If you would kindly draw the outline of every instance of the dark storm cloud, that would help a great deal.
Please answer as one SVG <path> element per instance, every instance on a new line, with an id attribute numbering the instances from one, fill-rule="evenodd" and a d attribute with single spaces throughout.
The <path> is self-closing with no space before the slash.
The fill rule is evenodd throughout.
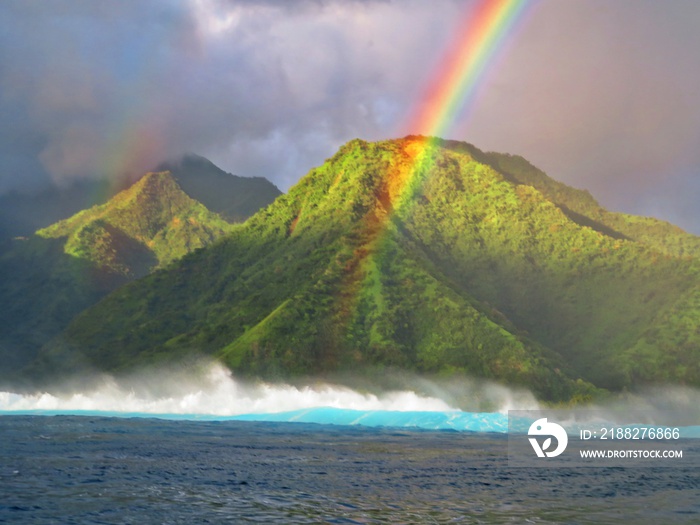
<path id="1" fill-rule="evenodd" d="M 700 212 L 684 204 L 699 197 L 697 179 L 700 171 L 700 56 L 692 50 L 700 48 L 700 35 L 696 23 L 700 18 L 700 2 L 675 0 L 667 2 L 636 0 L 605 1 L 601 0 L 542 2 L 536 5 L 501 66 L 491 78 L 488 95 L 484 97 L 465 134 L 474 136 L 482 146 L 521 153 L 556 178 L 591 191 L 606 205 L 629 212 L 662 216 L 700 233 Z"/>
<path id="2" fill-rule="evenodd" d="M 116 158 L 129 130 L 148 124 L 136 121 L 150 119 L 156 102 L 156 91 L 167 86 L 170 64 L 189 44 L 187 40 L 193 24 L 188 15 L 164 5 L 133 2 L 56 1 L 50 3 L 29 1 L 0 3 L 0 64 L 0 105 L 2 113 L 13 112 L 13 118 L 0 122 L 2 137 L 25 136 L 15 150 L 17 157 L 25 155 L 28 167 L 39 160 L 54 181 L 103 173 L 112 169 L 130 168 L 128 160 L 122 167 Z M 17 177 L 23 177 L 24 173 L 8 172 L 3 165 L 0 174 L 6 186 Z M 141 5 L 150 6 L 150 12 L 142 13 Z M 113 167 L 104 165 L 108 159 Z"/>
<path id="3" fill-rule="evenodd" d="M 0 3 L 0 192 L 25 184 L 143 171 L 166 159 L 189 151 L 206 155 L 227 170 L 240 174 L 266 176 L 285 189 L 350 138 L 380 139 L 396 136 L 418 99 L 466 1 L 201 0 L 179 1 L 6 0 Z M 661 3 L 649 0 L 543 0 L 533 3 L 520 28 L 488 74 L 468 118 L 459 123 L 450 135 L 488 149 L 522 154 L 556 178 L 591 190 L 603 203 L 637 213 L 659 214 L 700 232 L 700 215 L 694 206 L 700 162 L 700 66 L 698 62 L 700 2 L 677 0 Z"/>
<path id="4" fill-rule="evenodd" d="M 210 155 L 230 169 L 250 175 L 267 175 L 285 188 L 310 167 L 310 159 L 320 160 L 348 138 L 358 135 L 379 137 L 403 98 L 400 75 L 390 78 L 393 63 L 400 63 L 401 47 L 371 49 L 380 35 L 399 36 L 399 29 L 386 29 L 392 13 L 383 2 L 205 2 L 99 2 L 67 0 L 52 2 L 13 1 L 2 3 L 0 111 L 9 116 L 0 123 L 4 149 L 14 149 L 16 158 L 25 160 L 24 178 L 34 173 L 39 162 L 54 181 L 147 169 L 166 157 L 194 151 Z M 1 188 L 22 184 L 15 167 L 19 161 L 6 156 L 0 170 Z M 398 24 L 410 24 L 410 13 L 395 17 Z"/>

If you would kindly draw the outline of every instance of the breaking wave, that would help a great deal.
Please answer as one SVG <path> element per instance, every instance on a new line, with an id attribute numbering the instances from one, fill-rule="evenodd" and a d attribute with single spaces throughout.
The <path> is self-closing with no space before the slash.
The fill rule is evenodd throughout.
<path id="1" fill-rule="evenodd" d="M 44 392 L 29 394 L 0 392 L 0 414 L 27 414 L 56 415 L 63 414 L 131 417 L 157 417 L 171 419 L 267 421 L 437 429 L 483 432 L 508 432 L 508 410 L 535 410 L 541 408 L 530 391 L 512 389 L 493 383 L 464 379 L 439 383 L 416 377 L 403 377 L 400 388 L 364 389 L 319 382 L 303 385 L 246 382 L 233 378 L 229 370 L 218 364 L 206 364 L 197 374 L 190 370 L 148 372 L 124 381 L 104 376 L 90 387 L 66 389 L 62 393 Z M 572 424 L 592 417 L 598 420 L 643 423 L 659 423 L 670 418 L 678 424 L 696 429 L 700 418 L 700 393 L 691 389 L 671 387 L 641 395 L 618 398 L 604 405 L 574 408 L 569 412 Z"/>

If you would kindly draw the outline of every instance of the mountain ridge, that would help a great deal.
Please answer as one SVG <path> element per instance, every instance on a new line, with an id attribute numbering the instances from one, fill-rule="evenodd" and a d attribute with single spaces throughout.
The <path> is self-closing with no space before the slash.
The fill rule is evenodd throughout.
<path id="1" fill-rule="evenodd" d="M 34 370 L 37 375 L 69 356 L 112 373 L 193 354 L 213 355 L 241 374 L 271 378 L 388 368 L 440 374 L 464 373 L 532 388 L 542 398 L 554 400 L 588 398 L 600 388 L 617 390 L 665 380 L 699 385 L 699 337 L 685 328 L 683 346 L 674 350 L 664 346 L 657 335 L 700 319 L 696 305 L 698 269 L 693 236 L 674 230 L 675 238 L 663 239 L 656 230 L 632 239 L 638 220 L 603 210 L 587 192 L 568 188 L 514 157 L 482 152 L 470 144 L 419 137 L 369 143 L 358 139 L 349 142 L 291 189 L 211 248 L 189 254 L 172 266 L 117 291 L 76 318 L 58 340 L 47 346 Z M 416 156 L 427 154 L 430 162 L 416 164 Z"/>
<path id="2" fill-rule="evenodd" d="M 80 180 L 67 185 L 48 188 L 27 193 L 15 191 L 0 196 L 0 241 L 6 244 L 14 237 L 25 237 L 92 206 L 104 204 L 119 192 L 128 188 L 138 181 L 124 177 L 116 180 L 103 178 Z M 194 154 L 186 154 L 181 157 L 163 162 L 150 172 L 171 171 L 182 188 L 189 196 L 199 201 L 212 211 L 218 213 L 228 222 L 242 222 L 260 208 L 269 204 L 282 193 L 269 180 L 259 177 L 243 177 L 227 173 L 202 156 Z"/>
<path id="3" fill-rule="evenodd" d="M 156 267 L 161 267 L 190 251 L 210 243 L 230 230 L 231 225 L 209 210 L 202 204 L 188 196 L 179 186 L 170 172 L 149 172 L 129 188 L 117 194 L 105 204 L 92 207 L 46 228 L 37 231 L 37 235 L 44 238 L 66 238 L 66 253 L 79 258 L 87 258 L 107 270 L 134 278 L 145 275 Z M 127 245 L 138 253 L 135 264 L 131 265 L 126 262 L 131 256 L 127 249 Z M 143 259 L 151 259 L 154 264 L 145 266 Z M 120 249 L 114 242 L 122 244 Z"/>
<path id="4" fill-rule="evenodd" d="M 170 172 L 150 172 L 103 204 L 93 206 L 38 231 L 30 237 L 13 239 L 0 257 L 0 298 L 5 306 L 0 314 L 0 380 L 13 382 L 18 370 L 31 361 L 44 343 L 63 329 L 74 316 L 115 289 L 167 265 L 191 251 L 202 248 L 220 238 L 235 227 L 185 193 Z M 224 196 L 232 192 L 232 185 L 221 189 L 220 194 Z"/>

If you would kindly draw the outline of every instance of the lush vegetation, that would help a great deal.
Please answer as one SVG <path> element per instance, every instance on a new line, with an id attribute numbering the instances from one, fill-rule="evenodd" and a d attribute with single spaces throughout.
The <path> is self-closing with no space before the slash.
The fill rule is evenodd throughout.
<path id="1" fill-rule="evenodd" d="M 700 255 L 700 237 L 694 236 L 671 224 L 657 219 L 612 212 L 602 208 L 589 192 L 572 188 L 550 178 L 522 157 L 498 153 L 489 153 L 478 157 L 484 162 L 492 166 L 509 180 L 518 184 L 532 186 L 554 203 L 573 221 L 582 226 L 587 226 L 610 237 L 638 241 L 662 253 L 677 256 L 696 257 Z"/>
<path id="2" fill-rule="evenodd" d="M 148 173 L 131 187 L 117 194 L 105 204 L 92 207 L 38 231 L 31 237 L 14 239 L 0 258 L 0 296 L 3 306 L 0 316 L 0 377 L 6 380 L 15 378 L 20 367 L 31 361 L 44 343 L 65 328 L 75 315 L 121 285 L 140 277 L 220 238 L 234 227 L 185 193 L 169 172 Z M 238 200 L 237 187 L 224 184 L 218 194 L 220 199 Z M 180 178 L 197 177 L 180 171 Z M 266 196 L 257 195 L 255 201 L 265 200 Z"/>
<path id="3" fill-rule="evenodd" d="M 82 180 L 66 185 L 33 192 L 12 192 L 0 195 L 0 249 L 10 249 L 11 245 L 8 241 L 15 237 L 29 237 L 40 228 L 45 228 L 92 206 L 106 203 L 120 191 L 132 185 L 134 181 L 125 176 L 122 180 L 106 179 L 92 179 Z M 225 172 L 203 157 L 190 154 L 178 159 L 162 163 L 155 171 L 170 171 L 183 191 L 229 222 L 241 222 L 269 204 L 282 193 L 267 179 L 256 177 L 241 177 Z"/>
<path id="4" fill-rule="evenodd" d="M 195 249 L 203 247 L 230 230 L 231 225 L 183 192 L 169 172 L 148 173 L 131 187 L 112 198 L 108 203 L 90 208 L 51 226 L 37 231 L 37 235 L 42 238 L 65 239 L 65 253 L 79 259 L 87 259 L 103 270 L 128 276 L 141 277 L 157 266 L 161 267 Z"/>
<path id="5" fill-rule="evenodd" d="M 393 368 L 440 374 L 464 373 L 528 386 L 547 399 L 587 398 L 599 387 L 624 390 L 644 382 L 700 383 L 700 296 L 697 290 L 697 238 L 659 221 L 606 212 L 589 194 L 557 183 L 519 157 L 482 152 L 467 144 L 409 137 L 401 140 L 370 143 L 355 139 L 300 181 L 294 188 L 207 249 L 195 251 L 171 266 L 124 287 L 77 317 L 62 336 L 49 345 L 31 370 L 36 375 L 51 374 L 55 367 L 80 358 L 86 365 L 114 371 L 199 353 L 218 357 L 238 372 L 268 378 Z"/>

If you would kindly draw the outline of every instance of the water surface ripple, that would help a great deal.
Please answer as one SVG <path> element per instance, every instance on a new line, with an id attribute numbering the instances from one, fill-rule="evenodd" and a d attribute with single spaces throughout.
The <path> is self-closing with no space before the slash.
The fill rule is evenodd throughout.
<path id="1" fill-rule="evenodd" d="M 576 470 L 507 468 L 506 435 L 389 429 L 294 423 L 228 421 L 181 421 L 70 416 L 0 416 L 0 522 L 29 524 L 50 523 L 79 524 L 318 523 L 496 523 L 700 523 L 700 473 L 694 468 L 584 468 Z"/>

